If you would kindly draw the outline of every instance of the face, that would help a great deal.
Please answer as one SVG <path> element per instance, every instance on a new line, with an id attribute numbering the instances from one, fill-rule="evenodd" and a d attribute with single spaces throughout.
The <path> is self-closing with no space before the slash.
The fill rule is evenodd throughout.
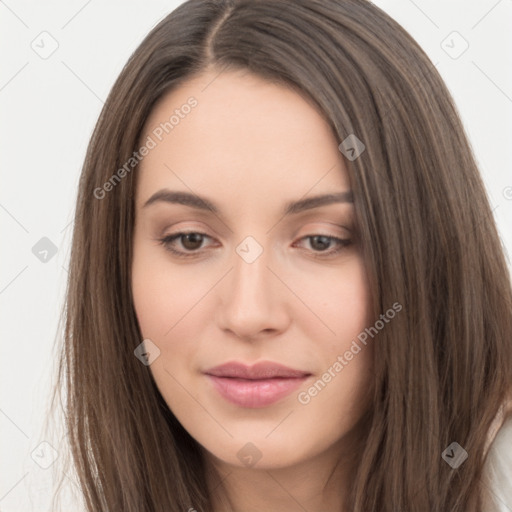
<path id="1" fill-rule="evenodd" d="M 356 352 L 353 341 L 368 326 L 369 294 L 362 258 L 354 229 L 354 209 L 350 194 L 350 182 L 337 142 L 325 120 L 310 102 L 290 89 L 270 83 L 246 72 L 203 73 L 162 98 L 148 119 L 143 139 L 149 149 L 138 170 L 132 284 L 136 314 L 149 353 L 158 346 L 159 356 L 148 366 L 166 403 L 183 426 L 213 459 L 235 466 L 282 467 L 309 460 L 337 445 L 363 415 L 372 374 L 372 351 L 370 343 Z"/>

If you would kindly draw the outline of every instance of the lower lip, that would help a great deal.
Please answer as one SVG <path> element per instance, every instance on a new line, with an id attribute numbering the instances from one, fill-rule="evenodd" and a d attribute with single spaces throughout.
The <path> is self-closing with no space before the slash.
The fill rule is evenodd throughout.
<path id="1" fill-rule="evenodd" d="M 278 401 L 291 393 L 299 387 L 307 378 L 307 376 L 299 378 L 277 378 L 257 380 L 250 380 L 235 378 L 220 377 L 208 375 L 216 390 L 227 400 L 239 406 L 249 408 L 260 408 L 268 406 Z"/>

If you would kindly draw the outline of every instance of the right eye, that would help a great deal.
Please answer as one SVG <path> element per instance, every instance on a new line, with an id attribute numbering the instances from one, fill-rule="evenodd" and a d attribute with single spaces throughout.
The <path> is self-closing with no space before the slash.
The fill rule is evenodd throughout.
<path id="1" fill-rule="evenodd" d="M 179 257 L 194 257 L 199 253 L 198 249 L 201 249 L 205 239 L 212 239 L 204 233 L 192 231 L 180 232 L 168 235 L 158 240 L 164 247 L 168 251 Z M 182 248 L 177 250 L 176 245 L 177 241 Z"/>

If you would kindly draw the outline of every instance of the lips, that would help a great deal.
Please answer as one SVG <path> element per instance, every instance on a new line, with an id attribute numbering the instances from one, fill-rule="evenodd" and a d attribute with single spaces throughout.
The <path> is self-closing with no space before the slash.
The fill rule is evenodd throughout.
<path id="1" fill-rule="evenodd" d="M 236 362 L 231 362 L 209 369 L 205 373 L 212 383 L 214 388 L 223 398 L 240 407 L 257 408 L 265 407 L 277 402 L 299 387 L 311 374 L 305 371 L 294 369 L 272 362 L 261 362 L 251 366 Z"/>

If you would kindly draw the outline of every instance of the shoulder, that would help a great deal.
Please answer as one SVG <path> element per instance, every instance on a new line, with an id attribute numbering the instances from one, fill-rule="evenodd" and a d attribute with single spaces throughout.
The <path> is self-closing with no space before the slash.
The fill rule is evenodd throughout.
<path id="1" fill-rule="evenodd" d="M 492 433 L 493 441 L 490 443 L 488 455 L 484 468 L 484 473 L 486 485 L 490 494 L 489 498 L 493 503 L 488 503 L 483 512 L 508 512 L 512 511 L 512 415 L 510 414 L 496 431 Z"/>

